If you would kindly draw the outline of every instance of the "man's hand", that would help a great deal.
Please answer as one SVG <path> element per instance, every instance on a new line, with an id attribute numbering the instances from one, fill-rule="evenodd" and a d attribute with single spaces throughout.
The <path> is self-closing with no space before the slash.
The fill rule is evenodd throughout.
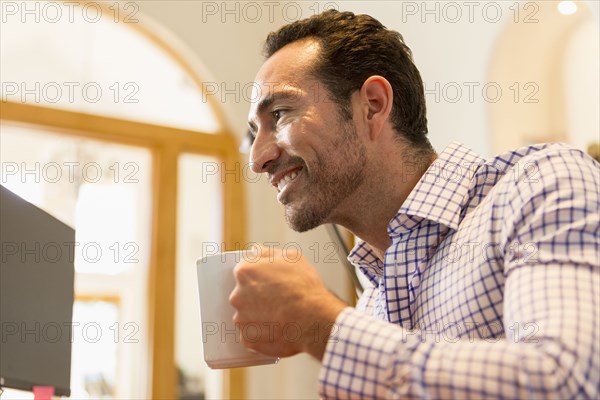
<path id="1" fill-rule="evenodd" d="M 336 317 L 347 305 L 326 289 L 318 273 L 312 265 L 294 250 L 288 250 L 260 247 L 258 255 L 249 256 L 236 265 L 234 273 L 237 284 L 229 299 L 231 303 L 236 309 L 234 320 L 241 330 L 242 343 L 249 348 L 268 355 L 283 357 L 305 352 L 321 360 Z"/>

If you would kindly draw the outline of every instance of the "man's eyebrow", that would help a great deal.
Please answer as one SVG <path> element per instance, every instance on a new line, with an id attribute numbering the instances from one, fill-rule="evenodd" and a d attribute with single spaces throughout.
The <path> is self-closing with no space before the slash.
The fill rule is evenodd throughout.
<path id="1" fill-rule="evenodd" d="M 273 93 L 266 96 L 259 101 L 257 108 L 257 114 L 261 114 L 275 102 L 281 100 L 294 99 L 298 97 L 298 93 L 288 88 L 287 90 Z"/>
<path id="2" fill-rule="evenodd" d="M 277 94 L 270 94 L 259 101 L 257 108 L 257 114 L 261 114 L 269 107 L 274 103 L 277 98 Z"/>

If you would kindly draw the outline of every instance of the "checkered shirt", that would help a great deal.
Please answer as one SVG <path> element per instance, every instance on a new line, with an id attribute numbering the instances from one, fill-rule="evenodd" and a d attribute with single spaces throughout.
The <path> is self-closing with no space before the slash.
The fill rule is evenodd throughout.
<path id="1" fill-rule="evenodd" d="M 564 144 L 534 145 L 505 153 L 486 161 L 462 144 L 453 143 L 443 151 L 417 184 L 387 228 L 392 242 L 381 262 L 366 242 L 359 241 L 348 259 L 363 272 L 371 282 L 355 308 L 346 308 L 338 317 L 326 348 L 319 379 L 320 395 L 324 398 L 387 398 L 465 399 L 504 398 L 508 399 L 579 398 L 599 399 L 600 395 L 600 165 L 581 151 Z"/>

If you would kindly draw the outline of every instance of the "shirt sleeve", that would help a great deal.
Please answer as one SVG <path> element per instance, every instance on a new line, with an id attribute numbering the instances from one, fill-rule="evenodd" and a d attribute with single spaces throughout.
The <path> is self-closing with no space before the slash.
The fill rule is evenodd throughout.
<path id="1" fill-rule="evenodd" d="M 505 334 L 497 338 L 449 337 L 436 331 L 408 330 L 347 307 L 338 317 L 327 346 L 319 378 L 320 395 L 324 398 L 421 398 L 444 399 L 523 398 L 598 398 L 600 394 L 600 226 L 599 165 L 573 149 L 572 153 L 558 152 L 529 164 L 541 171 L 536 177 L 530 173 L 519 182 L 511 198 L 505 200 L 509 205 L 504 219 L 506 243 L 503 266 L 505 273 L 503 329 Z"/>

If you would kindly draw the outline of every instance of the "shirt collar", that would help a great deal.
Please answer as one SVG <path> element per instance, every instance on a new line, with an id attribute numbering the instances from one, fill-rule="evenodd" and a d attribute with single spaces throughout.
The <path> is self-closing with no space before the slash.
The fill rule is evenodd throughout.
<path id="1" fill-rule="evenodd" d="M 388 229 L 389 234 L 398 233 L 404 229 L 411 228 L 422 219 L 430 220 L 447 226 L 456 231 L 462 218 L 462 211 L 469 199 L 468 192 L 472 185 L 472 180 L 474 175 L 485 160 L 467 147 L 457 142 L 452 142 L 429 167 L 402 205 L 399 211 L 389 224 Z"/>
<path id="2" fill-rule="evenodd" d="M 467 147 L 457 142 L 452 142 L 438 157 L 430 166 L 410 193 L 388 226 L 388 233 L 393 240 L 403 232 L 415 228 L 424 218 L 447 226 L 453 230 L 457 229 L 463 216 L 463 209 L 469 201 L 469 190 L 472 185 L 473 176 L 485 160 Z M 383 264 L 375 254 L 369 244 L 359 239 L 356 245 L 350 253 L 347 259 L 353 264 L 359 266 L 371 281 L 375 282 L 378 276 L 383 275 Z"/>
<path id="3" fill-rule="evenodd" d="M 353 265 L 357 266 L 370 281 L 376 286 L 378 285 L 378 280 L 383 274 L 383 262 L 377 257 L 369 244 L 362 240 L 358 239 L 356 244 L 347 257 L 348 261 Z"/>

